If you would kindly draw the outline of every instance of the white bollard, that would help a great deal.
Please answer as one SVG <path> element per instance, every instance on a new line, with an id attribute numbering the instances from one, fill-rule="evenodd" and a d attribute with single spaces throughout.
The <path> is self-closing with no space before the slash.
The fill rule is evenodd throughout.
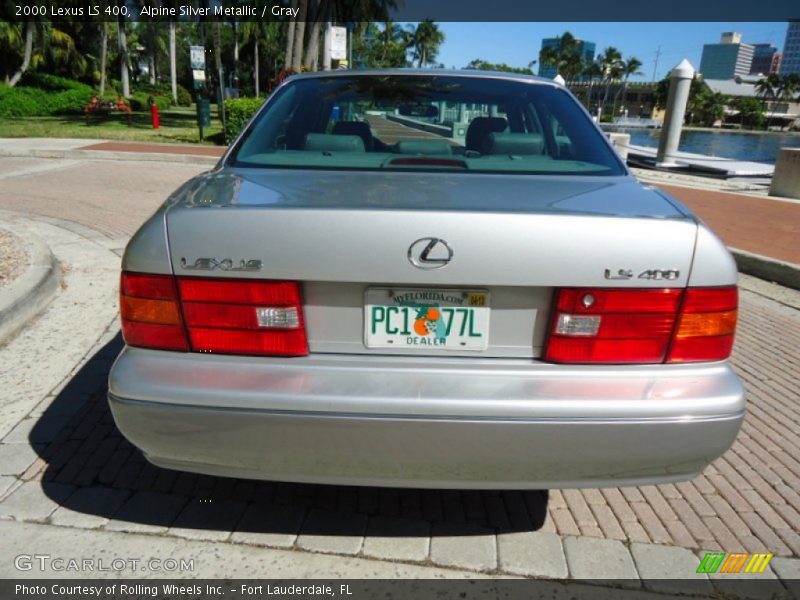
<path id="1" fill-rule="evenodd" d="M 688 60 L 684 59 L 670 72 L 670 85 L 663 128 L 662 128 L 656 160 L 656 165 L 660 167 L 674 167 L 678 166 L 676 159 L 686 108 L 688 101 L 691 83 L 696 72 Z"/>

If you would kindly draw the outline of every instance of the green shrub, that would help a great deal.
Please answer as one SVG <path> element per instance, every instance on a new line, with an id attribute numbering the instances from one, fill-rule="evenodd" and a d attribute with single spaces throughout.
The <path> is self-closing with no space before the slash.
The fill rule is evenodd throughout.
<path id="1" fill-rule="evenodd" d="M 60 91 L 76 89 L 82 90 L 91 89 L 87 85 L 77 81 L 45 73 L 27 71 L 21 79 L 20 85 L 26 87 L 38 88 L 43 90 L 52 91 Z"/>
<path id="2" fill-rule="evenodd" d="M 76 81 L 50 75 L 37 73 L 27 73 L 21 82 L 25 84 L 12 88 L 0 87 L 0 117 L 17 117 L 40 116 L 63 114 L 80 114 L 94 92 L 91 87 Z"/>
<path id="3" fill-rule="evenodd" d="M 47 104 L 46 92 L 35 88 L 18 87 L 12 88 L 4 87 L 0 87 L 0 117 L 21 117 L 47 115 L 48 113 L 44 106 Z"/>
<path id="4" fill-rule="evenodd" d="M 224 101 L 226 119 L 225 130 L 225 138 L 227 142 L 231 142 L 239 133 L 245 125 L 261 106 L 264 101 L 264 98 L 240 98 L 238 99 L 229 99 Z"/>
<path id="5" fill-rule="evenodd" d="M 178 106 L 190 106 L 192 103 L 192 96 L 190 92 L 186 88 L 179 84 L 177 86 L 177 102 Z"/>
<path id="6" fill-rule="evenodd" d="M 171 96 L 154 95 L 147 92 L 137 91 L 130 97 L 127 100 L 133 111 L 150 111 L 149 98 L 152 96 L 160 111 L 166 110 L 171 107 L 172 103 Z"/>

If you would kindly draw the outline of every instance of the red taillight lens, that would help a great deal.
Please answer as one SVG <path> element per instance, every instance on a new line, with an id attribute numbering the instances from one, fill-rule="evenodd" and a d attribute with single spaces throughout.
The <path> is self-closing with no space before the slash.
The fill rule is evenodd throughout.
<path id="1" fill-rule="evenodd" d="M 292 356 L 309 354 L 303 314 L 300 288 L 297 282 L 277 281 L 180 278 L 164 275 L 148 275 L 124 272 L 122 276 L 120 301 L 123 337 L 128 345 L 155 349 L 234 354 Z"/>
<path id="2" fill-rule="evenodd" d="M 308 345 L 302 309 L 302 301 L 299 283 L 286 281 L 178 278 L 178 286 L 191 347 L 194 351 L 234 354 L 295 356 L 308 354 Z"/>
<path id="3" fill-rule="evenodd" d="M 121 277 L 120 296 L 120 308 L 123 338 L 128 345 L 157 349 L 187 351 L 188 347 L 185 331 L 183 327 L 175 283 L 172 276 L 164 275 L 151 275 L 123 272 Z"/>
<path id="4" fill-rule="evenodd" d="M 557 291 L 550 333 L 544 356 L 545 360 L 563 363 L 594 363 L 601 364 L 681 362 L 721 360 L 728 357 L 732 348 L 736 317 L 736 287 L 718 288 L 662 289 L 592 289 L 570 288 Z"/>

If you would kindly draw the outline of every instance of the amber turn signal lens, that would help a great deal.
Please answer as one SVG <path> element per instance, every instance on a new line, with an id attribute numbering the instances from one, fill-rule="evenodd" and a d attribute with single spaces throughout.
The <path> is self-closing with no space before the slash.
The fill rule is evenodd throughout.
<path id="1" fill-rule="evenodd" d="M 679 339 L 691 337 L 702 337 L 728 335 L 732 335 L 735 330 L 737 319 L 737 310 L 729 310 L 729 311 L 709 313 L 693 313 L 683 314 L 680 319 L 678 328 L 675 337 Z"/>
<path id="2" fill-rule="evenodd" d="M 177 303 L 169 300 L 157 300 L 133 297 L 123 295 L 120 299 L 120 303 L 121 317 L 127 320 L 169 325 L 180 325 L 181 321 Z"/>

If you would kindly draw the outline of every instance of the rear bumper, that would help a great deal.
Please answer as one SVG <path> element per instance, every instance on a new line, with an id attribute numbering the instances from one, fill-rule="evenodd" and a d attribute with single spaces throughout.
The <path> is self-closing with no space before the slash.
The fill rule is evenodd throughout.
<path id="1" fill-rule="evenodd" d="M 288 359 L 249 358 L 163 352 L 125 348 L 110 374 L 109 402 L 120 431 L 157 465 L 209 474 L 306 482 L 448 488 L 539 488 L 632 485 L 690 479 L 731 446 L 744 418 L 743 388 L 727 363 L 633 367 L 594 367 L 533 364 L 528 360 L 439 359 L 433 366 L 428 358 L 331 355 Z"/>

